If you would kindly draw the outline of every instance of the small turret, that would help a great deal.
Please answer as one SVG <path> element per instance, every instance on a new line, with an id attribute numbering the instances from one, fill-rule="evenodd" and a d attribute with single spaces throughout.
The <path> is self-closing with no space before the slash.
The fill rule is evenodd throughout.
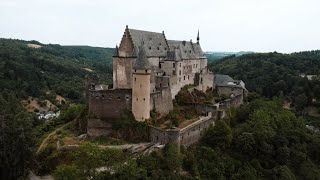
<path id="1" fill-rule="evenodd" d="M 200 39 L 199 34 L 199 30 L 198 28 L 197 39 L 197 44 L 199 44 Z"/>
<path id="2" fill-rule="evenodd" d="M 113 57 L 118 57 L 119 55 L 119 50 L 117 45 L 116 44 L 115 51 Z"/>

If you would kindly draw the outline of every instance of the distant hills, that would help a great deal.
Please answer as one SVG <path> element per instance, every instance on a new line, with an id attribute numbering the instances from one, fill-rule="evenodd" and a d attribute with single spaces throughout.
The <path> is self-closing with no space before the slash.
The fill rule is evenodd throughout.
<path id="1" fill-rule="evenodd" d="M 205 56 L 207 57 L 209 62 L 221 59 L 225 57 L 231 56 L 235 55 L 233 56 L 240 56 L 244 54 L 248 54 L 255 53 L 251 51 L 247 51 L 233 52 L 219 52 L 211 51 L 207 51 L 206 53 L 205 51 Z"/>

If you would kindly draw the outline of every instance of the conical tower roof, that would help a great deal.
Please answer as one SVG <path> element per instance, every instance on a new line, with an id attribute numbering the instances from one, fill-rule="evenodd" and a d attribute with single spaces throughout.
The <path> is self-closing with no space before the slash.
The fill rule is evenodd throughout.
<path id="1" fill-rule="evenodd" d="M 134 69 L 143 70 L 150 70 L 152 67 L 148 60 L 145 50 L 146 49 L 142 46 L 144 45 L 140 45 L 138 55 L 135 63 L 133 67 Z"/>

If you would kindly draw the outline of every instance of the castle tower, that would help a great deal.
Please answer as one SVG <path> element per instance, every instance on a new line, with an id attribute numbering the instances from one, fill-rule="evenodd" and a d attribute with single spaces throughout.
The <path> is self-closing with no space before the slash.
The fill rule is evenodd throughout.
<path id="1" fill-rule="evenodd" d="M 131 89 L 132 87 L 132 67 L 134 60 L 136 57 L 134 49 L 134 46 L 132 38 L 130 34 L 128 26 L 126 26 L 123 36 L 120 43 L 119 47 L 116 47 L 115 52 L 112 58 L 113 78 L 113 88 L 116 89 Z"/>
<path id="2" fill-rule="evenodd" d="M 137 121 L 145 121 L 145 120 L 150 118 L 150 82 L 151 66 L 147 58 L 144 47 L 141 45 L 139 48 L 139 52 L 135 63 L 133 67 L 133 72 L 132 93 L 132 112 L 134 116 Z"/>

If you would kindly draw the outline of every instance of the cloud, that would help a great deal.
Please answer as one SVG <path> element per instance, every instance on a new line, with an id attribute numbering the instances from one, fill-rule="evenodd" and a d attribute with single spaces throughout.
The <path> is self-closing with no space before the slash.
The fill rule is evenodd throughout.
<path id="1" fill-rule="evenodd" d="M 164 30 L 168 39 L 195 39 L 198 27 L 200 28 L 201 42 L 204 50 L 217 51 L 238 51 L 242 50 L 290 52 L 303 50 L 320 49 L 320 36 L 318 36 L 320 25 L 317 21 L 317 17 L 320 17 L 320 11 L 316 8 L 320 7 L 320 2 L 313 0 L 208 0 L 164 0 L 160 1 L 140 0 L 135 1 L 125 0 L 112 1 L 96 0 L 7 0 L 0 0 L 0 36 L 7 38 L 16 38 L 29 40 L 34 39 L 46 43 L 57 43 L 67 45 L 86 45 L 108 47 L 113 47 L 119 43 L 126 25 L 133 28 L 160 32 Z"/>

